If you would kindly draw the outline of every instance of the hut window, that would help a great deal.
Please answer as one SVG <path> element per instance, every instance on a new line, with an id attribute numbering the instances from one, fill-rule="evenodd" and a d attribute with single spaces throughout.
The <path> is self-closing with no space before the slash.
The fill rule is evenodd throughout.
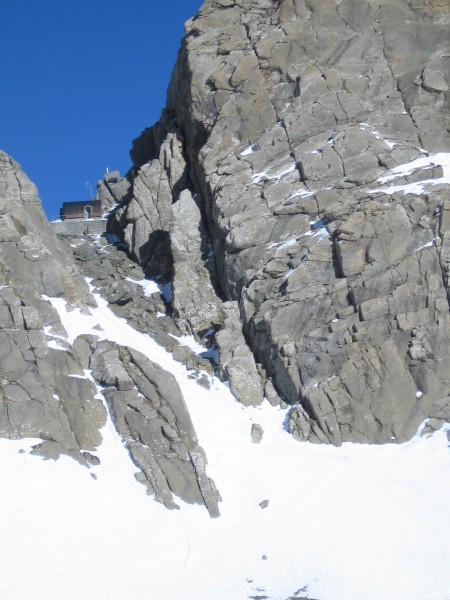
<path id="1" fill-rule="evenodd" d="M 84 209 L 84 217 L 85 219 L 89 219 L 92 218 L 92 207 L 88 206 L 85 206 Z"/>

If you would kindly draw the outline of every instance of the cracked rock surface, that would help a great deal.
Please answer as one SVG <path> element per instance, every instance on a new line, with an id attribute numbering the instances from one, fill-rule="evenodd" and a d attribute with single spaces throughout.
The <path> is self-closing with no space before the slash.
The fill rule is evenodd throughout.
<path id="1" fill-rule="evenodd" d="M 95 386 L 84 377 L 83 368 L 73 350 L 64 339 L 66 334 L 58 315 L 45 298 L 64 295 L 68 302 L 85 309 L 94 302 L 84 279 L 76 268 L 68 251 L 54 234 L 42 211 L 35 187 L 21 170 L 19 165 L 4 153 L 0 153 L 0 436 L 12 439 L 28 437 L 42 439 L 43 443 L 34 448 L 35 453 L 54 458 L 63 452 L 87 465 L 87 451 L 94 451 L 101 441 L 99 430 L 105 423 L 106 413 L 101 401 L 95 399 Z"/>
<path id="2" fill-rule="evenodd" d="M 150 493 L 169 508 L 179 508 L 173 498 L 173 494 L 190 503 L 205 504 L 212 518 L 219 516 L 218 501 L 219 497 L 213 482 L 206 475 L 206 456 L 198 443 L 194 428 L 175 377 L 147 359 L 144 355 L 130 348 L 119 347 L 109 342 L 101 342 L 96 345 L 91 361 L 92 373 L 98 382 L 107 386 L 103 392 L 116 428 L 125 441 L 133 461 L 142 473 L 138 477 L 148 488 Z"/>
<path id="3" fill-rule="evenodd" d="M 33 437 L 41 440 L 32 452 L 49 459 L 66 453 L 85 465 L 94 464 L 107 412 L 86 369 L 101 388 L 112 418 L 149 492 L 168 507 L 176 508 L 177 498 L 206 505 L 211 516 L 217 516 L 219 495 L 206 471 L 206 462 L 176 380 L 136 350 L 82 335 L 70 345 L 60 319 L 46 298 L 64 297 L 68 304 L 86 311 L 95 303 L 82 272 L 109 303 L 113 311 L 152 336 L 190 369 L 200 385 L 208 385 L 207 369 L 228 380 L 235 398 L 245 405 L 259 405 L 265 396 L 273 405 L 290 406 L 285 425 L 296 439 L 339 445 L 346 441 L 369 443 L 399 442 L 410 439 L 425 418 L 431 431 L 450 418 L 450 207 L 449 202 L 448 3 L 443 0 L 418 1 L 208 0 L 188 24 L 160 122 L 133 141 L 133 167 L 126 177 L 98 187 L 103 206 L 112 208 L 107 231 L 120 237 L 129 254 L 104 239 L 66 238 L 66 246 L 54 234 L 43 216 L 35 188 L 12 159 L 0 153 L 0 435 L 9 438 Z M 217 367 L 178 342 L 182 333 L 208 339 L 220 359 Z M 155 279 L 165 293 L 144 294 L 143 277 Z M 255 423 L 250 434 L 257 444 L 263 433 Z"/>
<path id="4" fill-rule="evenodd" d="M 218 516 L 219 493 L 206 473 L 206 456 L 200 446 L 180 389 L 174 377 L 133 349 L 121 347 L 93 336 L 80 336 L 70 344 L 58 314 L 47 299 L 62 296 L 70 309 L 77 307 L 86 312 L 96 304 L 84 276 L 89 277 L 96 290 L 103 294 L 118 315 L 127 317 L 138 330 L 149 332 L 175 356 L 180 344 L 173 338 L 181 333 L 169 316 L 158 318 L 159 311 L 166 311 L 159 293 L 155 298 L 145 296 L 139 285 L 143 278 L 142 270 L 122 252 L 102 238 L 100 242 L 95 236 L 58 238 L 43 214 L 35 187 L 21 170 L 19 165 L 4 153 L 0 153 L 0 436 L 11 439 L 36 438 L 40 440 L 31 453 L 47 459 L 56 459 L 62 454 L 68 455 L 87 466 L 100 463 L 95 451 L 102 442 L 101 428 L 106 424 L 107 412 L 93 380 L 101 387 L 114 423 L 139 471 L 137 477 L 158 500 L 170 508 L 177 508 L 176 496 L 190 503 L 204 504 L 212 517 Z M 181 356 L 193 371 L 211 366 L 185 348 L 186 352 Z"/>
<path id="5" fill-rule="evenodd" d="M 287 426 L 297 439 L 328 443 L 403 441 L 410 438 L 424 419 L 448 420 L 450 407 L 448 185 L 445 176 L 445 153 L 449 153 L 448 44 L 449 5 L 442 0 L 426 2 L 391 0 L 366 2 L 306 0 L 206 0 L 196 17 L 188 22 L 161 121 L 133 142 L 130 190 L 111 224 L 142 262 L 145 271 L 166 281 L 175 276 L 173 307 L 178 304 L 176 280 L 190 247 L 198 257 L 189 261 L 198 281 L 223 300 L 237 303 L 245 350 L 265 389 L 292 406 Z M 181 258 L 171 214 L 181 214 L 181 203 L 190 193 L 201 217 L 196 249 L 186 236 Z M 223 309 L 211 318 L 218 343 L 230 336 Z M 221 373 L 232 381 L 231 356 L 239 368 L 240 352 L 222 351 Z M 194 314 L 200 314 L 208 303 L 201 292 L 192 294 Z M 190 317 L 179 308 L 179 326 L 199 334 Z"/>

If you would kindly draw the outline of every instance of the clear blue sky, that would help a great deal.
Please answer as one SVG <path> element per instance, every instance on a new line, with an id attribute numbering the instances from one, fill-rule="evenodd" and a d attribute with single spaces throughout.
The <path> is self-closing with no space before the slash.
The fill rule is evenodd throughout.
<path id="1" fill-rule="evenodd" d="M 105 168 L 126 172 L 131 165 L 129 154 L 132 140 L 145 128 L 156 122 L 165 103 L 166 91 L 183 33 L 183 23 L 197 13 L 203 0 L 0 0 L 0 47 L 2 84 L 0 94 L 0 148 L 18 161 L 32 181 L 37 185 L 44 208 L 49 218 L 58 216 L 61 202 L 83 200 L 91 196 L 85 182 L 90 182 L 95 193 L 97 180 L 102 178 Z"/>

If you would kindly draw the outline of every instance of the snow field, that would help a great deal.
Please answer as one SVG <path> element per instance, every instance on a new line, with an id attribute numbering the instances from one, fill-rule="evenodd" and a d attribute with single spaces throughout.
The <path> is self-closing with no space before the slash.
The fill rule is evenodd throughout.
<path id="1" fill-rule="evenodd" d="M 0 559 L 0 600 L 180 600 L 241 600 L 260 595 L 275 600 L 284 600 L 306 586 L 304 595 L 321 600 L 439 600 L 450 599 L 449 505 L 450 495 L 448 443 L 444 429 L 429 437 L 417 436 L 407 444 L 384 446 L 345 444 L 340 448 L 297 443 L 282 427 L 288 413 L 265 404 L 258 408 L 244 408 L 232 398 L 227 386 L 212 378 L 210 391 L 189 380 L 187 370 L 147 336 L 137 332 L 110 311 L 105 301 L 97 296 L 98 307 L 85 316 L 75 309 L 67 313 L 63 299 L 50 299 L 60 315 L 71 343 L 80 333 L 91 333 L 135 348 L 177 376 L 200 441 L 208 457 L 208 474 L 214 479 L 223 498 L 220 518 L 212 520 L 204 507 L 181 504 L 181 511 L 169 511 L 145 494 L 145 488 L 134 480 L 136 470 L 110 420 L 102 431 L 104 440 L 97 453 L 102 463 L 88 470 L 66 456 L 53 463 L 27 454 L 33 440 L 0 440 L 0 461 L 4 492 L 0 496 L 0 529 L 3 543 Z M 252 444 L 249 431 L 253 422 L 260 424 L 265 432 L 261 444 Z M 267 498 L 269 506 L 263 510 L 258 504 Z"/>

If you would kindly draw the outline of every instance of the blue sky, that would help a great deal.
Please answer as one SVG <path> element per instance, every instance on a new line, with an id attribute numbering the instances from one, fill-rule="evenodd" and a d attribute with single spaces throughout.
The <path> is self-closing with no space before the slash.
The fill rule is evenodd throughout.
<path id="1" fill-rule="evenodd" d="M 2 89 L 0 95 L 0 148 L 18 161 L 32 181 L 37 185 L 44 208 L 50 219 L 58 216 L 61 202 L 83 200 L 91 196 L 86 181 L 90 183 L 95 194 L 97 180 L 102 178 L 106 167 L 126 172 L 131 165 L 129 154 L 132 140 L 145 128 L 156 122 L 165 103 L 166 91 L 183 33 L 183 23 L 199 10 L 202 0 L 64 0 L 0 0 L 0 51 L 2 67 Z"/>

